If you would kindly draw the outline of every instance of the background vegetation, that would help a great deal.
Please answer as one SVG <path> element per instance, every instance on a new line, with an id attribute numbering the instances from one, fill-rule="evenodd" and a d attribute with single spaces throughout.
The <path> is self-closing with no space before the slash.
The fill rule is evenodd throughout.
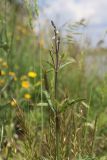
<path id="1" fill-rule="evenodd" d="M 11 1 L 4 0 L 0 2 L 1 3 L 0 8 L 0 160 L 56 160 L 107 160 L 107 100 L 107 86 L 106 63 L 103 59 L 105 59 L 107 48 L 102 47 L 102 43 L 100 40 L 96 48 L 93 48 L 88 45 L 84 48 L 79 42 L 82 36 L 81 29 L 84 30 L 86 26 L 85 20 L 66 25 L 67 31 L 67 35 L 63 34 L 61 30 L 57 28 L 53 21 L 49 22 L 50 29 L 49 29 L 48 33 L 44 32 L 46 28 L 39 28 L 39 32 L 35 32 L 33 22 L 37 17 L 37 5 L 35 1 L 33 10 L 27 0 L 21 4 L 11 0 Z"/>

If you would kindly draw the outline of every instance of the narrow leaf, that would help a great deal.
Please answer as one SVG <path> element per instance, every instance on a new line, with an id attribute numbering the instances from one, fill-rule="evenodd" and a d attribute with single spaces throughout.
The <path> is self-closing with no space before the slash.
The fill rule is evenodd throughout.
<path id="1" fill-rule="evenodd" d="M 62 69 L 68 65 L 73 63 L 76 62 L 73 58 L 69 60 L 65 63 L 61 65 L 59 69 Z"/>
<path id="2" fill-rule="evenodd" d="M 78 99 L 70 101 L 67 101 L 66 105 L 65 105 L 61 108 L 61 112 L 63 112 L 67 109 L 73 105 L 82 101 L 86 99 L 81 98 L 83 99 Z"/>
<path id="3" fill-rule="evenodd" d="M 43 92 L 47 101 L 49 107 L 50 107 L 53 112 L 55 112 L 55 108 L 54 108 L 52 103 L 51 100 L 50 96 L 47 91 L 45 91 Z"/>

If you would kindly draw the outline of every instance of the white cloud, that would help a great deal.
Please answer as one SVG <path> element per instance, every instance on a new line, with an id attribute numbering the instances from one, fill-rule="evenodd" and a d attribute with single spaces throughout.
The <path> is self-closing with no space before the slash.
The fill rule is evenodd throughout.
<path id="1" fill-rule="evenodd" d="M 44 0 L 48 3 L 47 4 L 46 6 L 42 6 L 42 10 L 40 10 L 40 16 L 42 21 L 42 25 L 45 21 L 44 18 L 46 18 L 50 20 L 53 20 L 60 25 L 65 23 L 66 22 L 70 20 L 74 21 L 74 22 L 79 20 L 83 18 L 85 18 L 89 23 L 88 31 L 87 32 L 90 37 L 95 40 L 95 38 L 97 42 L 98 40 L 107 28 L 107 23 L 106 19 L 107 11 L 107 1 L 105 0 Z M 45 1 L 43 0 L 42 0 L 43 2 Z"/>
<path id="2" fill-rule="evenodd" d="M 85 18 L 92 22 L 93 24 L 97 24 L 104 23 L 102 22 L 106 19 L 107 9 L 107 1 L 105 0 L 77 0 L 79 1 L 73 0 L 54 0 L 53 2 L 49 1 L 49 7 L 44 8 L 44 12 L 43 14 L 47 17 L 51 19 L 53 18 L 54 19 L 61 18 L 61 20 L 65 21 L 70 19 L 77 20 L 82 19 L 80 18 Z M 57 15 L 57 18 L 56 17 Z"/>

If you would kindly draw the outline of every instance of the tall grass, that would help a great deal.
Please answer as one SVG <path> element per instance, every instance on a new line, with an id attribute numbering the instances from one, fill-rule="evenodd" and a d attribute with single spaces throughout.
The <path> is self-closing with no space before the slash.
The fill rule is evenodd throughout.
<path id="1" fill-rule="evenodd" d="M 63 46 L 63 37 L 60 32 L 60 31 L 53 21 L 51 21 L 50 26 L 52 30 L 51 36 L 47 35 L 46 40 L 51 39 L 50 47 L 48 48 L 48 44 L 43 44 L 44 40 L 41 31 L 38 36 L 33 30 L 33 22 L 32 14 L 33 12 L 30 5 L 27 0 L 24 7 L 26 9 L 22 18 L 17 11 L 20 10 L 20 5 L 16 5 L 12 3 L 13 7 L 6 0 L 1 3 L 0 20 L 0 103 L 0 159 L 2 160 L 6 159 L 13 160 L 13 159 L 20 160 L 92 160 L 103 160 L 107 159 L 107 155 L 106 153 L 107 147 L 106 143 L 107 141 L 106 134 L 107 136 L 106 99 L 106 88 L 107 79 L 101 80 L 100 78 L 91 76 L 87 77 L 85 73 L 85 53 L 90 51 L 89 49 L 85 50 L 81 49 L 76 40 L 72 29 L 79 27 L 81 23 L 84 27 L 83 21 L 80 23 L 76 23 L 70 26 L 70 30 L 71 36 L 64 38 L 67 40 L 67 44 Z M 20 18 L 23 19 L 24 23 L 20 22 Z"/>

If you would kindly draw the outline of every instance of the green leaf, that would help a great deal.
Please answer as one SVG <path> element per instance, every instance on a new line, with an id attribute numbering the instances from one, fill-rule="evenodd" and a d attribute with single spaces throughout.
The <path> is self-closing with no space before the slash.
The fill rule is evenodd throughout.
<path id="1" fill-rule="evenodd" d="M 82 101 L 82 105 L 86 108 L 90 108 L 90 107 L 87 103 L 83 102 Z"/>
<path id="2" fill-rule="evenodd" d="M 0 43 L 0 48 L 4 49 L 6 52 L 9 48 L 9 47 L 7 43 L 5 42 L 1 44 Z"/>
<path id="3" fill-rule="evenodd" d="M 59 69 L 62 69 L 68 65 L 73 63 L 76 62 L 75 59 L 72 58 L 70 59 L 65 63 L 61 65 Z"/>
<path id="4" fill-rule="evenodd" d="M 79 99 L 68 101 L 70 100 L 66 101 L 66 104 L 61 108 L 61 112 L 63 112 L 70 107 L 76 103 L 80 102 L 86 99 L 81 98 L 83 99 Z"/>
<path id="5" fill-rule="evenodd" d="M 48 61 L 45 62 L 49 65 L 50 65 L 50 67 L 54 69 L 54 65 Z"/>
<path id="6" fill-rule="evenodd" d="M 107 160 L 107 156 L 103 156 L 98 160 Z"/>
<path id="7" fill-rule="evenodd" d="M 49 93 L 46 91 L 43 92 L 47 101 L 48 105 L 51 109 L 54 113 L 55 111 L 55 109 L 52 103 Z"/>
<path id="8" fill-rule="evenodd" d="M 44 107 L 48 106 L 48 103 L 47 103 L 41 102 L 43 103 L 38 103 L 37 106 L 39 107 L 43 106 L 41 107 Z"/>

